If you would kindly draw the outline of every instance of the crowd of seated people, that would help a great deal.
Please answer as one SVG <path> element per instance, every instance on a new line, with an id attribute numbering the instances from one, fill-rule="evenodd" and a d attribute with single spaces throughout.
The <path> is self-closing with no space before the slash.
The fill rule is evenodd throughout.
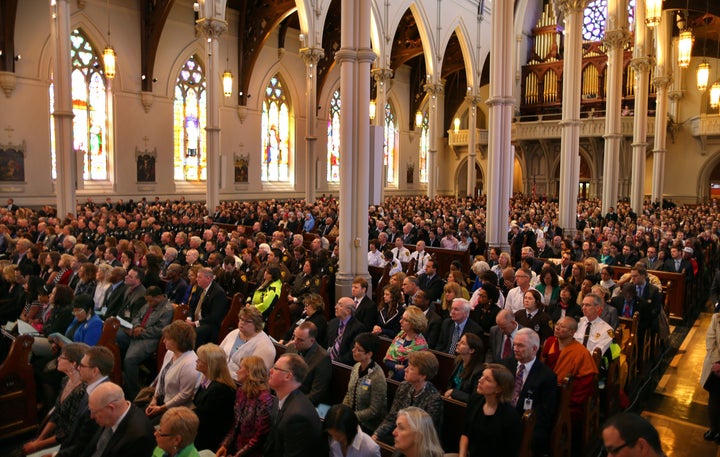
<path id="1" fill-rule="evenodd" d="M 97 345 L 103 319 L 118 315 L 132 327 L 118 332 L 125 398 L 132 400 L 147 380 L 137 374 L 141 364 L 160 348 L 168 349 L 144 415 L 156 422 L 175 406 L 191 406 L 199 393 L 227 378 L 204 368 L 207 343 L 219 344 L 233 381 L 248 377 L 249 348 L 259 347 L 269 387 L 292 398 L 304 394 L 315 412 L 328 401 L 326 372 L 332 361 L 354 367 L 345 404 L 356 412 L 359 425 L 369 436 L 380 431 L 385 442 L 393 442 L 393 429 L 403 407 L 402 396 L 420 395 L 434 375 L 433 362 L 422 359 L 434 349 L 458 358 L 448 388 L 435 394 L 467 402 L 484 395 L 486 404 L 503 404 L 502 393 L 493 399 L 474 385 L 484 375 L 477 360 L 506 363 L 517 376 L 518 365 L 539 363 L 534 357 L 553 334 L 550 327 L 568 316 L 576 322 L 563 325 L 563 347 L 569 344 L 566 330 L 576 328 L 572 339 L 590 351 L 596 346 L 607 352 L 617 320 L 640 312 L 639 332 L 655 332 L 663 297 L 647 268 L 682 273 L 688 285 L 700 284 L 705 265 L 713 269 L 720 231 L 714 204 L 663 208 L 648 204 L 635 214 L 622 202 L 608 217 L 601 214 L 598 201 L 580 201 L 576 235 L 565 238 L 557 223 L 557 201 L 516 196 L 512 199 L 507 252 L 485 246 L 485 199 L 391 197 L 381 206 L 369 207 L 370 260 L 386 254 L 396 270 L 377 305 L 369 295 L 369 281 L 355 277 L 352 296 L 339 298 L 328 323 L 324 317 L 333 304 L 321 301 L 320 278 L 338 271 L 338 200 L 324 197 L 311 204 L 302 200 L 243 202 L 225 202 L 209 213 L 203 205 L 184 201 L 85 202 L 75 215 L 59 218 L 52 208 L 0 210 L 0 226 L 3 279 L 0 285 L 0 323 L 23 318 L 49 338 L 37 338 L 33 359 L 37 376 L 62 393 L 61 376 L 48 374 L 67 341 Z M 278 361 L 267 331 L 268 311 L 273 309 L 285 284 L 290 291 L 290 301 L 296 304 L 291 327 L 278 338 L 290 343 L 304 365 L 294 358 Z M 426 248 L 465 250 L 479 268 L 439 271 L 437 253 L 424 252 Z M 240 308 L 238 329 L 219 342 L 220 326 L 235 292 L 250 306 Z M 376 376 L 403 381 L 388 418 L 381 400 L 387 396 Z M 379 355 L 373 334 L 390 338 L 390 350 Z M 188 304 L 187 320 L 170 323 L 177 305 Z M 626 266 L 632 269 L 627 278 L 613 281 L 613 266 Z M 224 445 L 227 453 L 240 451 L 240 442 L 233 436 Z M 488 373 L 488 382 L 502 384 L 502 374 Z M 314 420 L 304 424 L 311 438 L 316 433 Z M 441 414 L 429 407 L 433 421 L 439 425 Z M 538 341 L 520 331 L 523 327 L 533 331 Z M 49 393 L 42 400 L 51 405 L 56 399 Z M 415 271 L 405 271 L 407 262 L 415 262 Z M 267 427 L 279 439 L 293 439 L 277 432 Z M 381 367 L 372 358 L 376 355 L 387 364 Z"/>

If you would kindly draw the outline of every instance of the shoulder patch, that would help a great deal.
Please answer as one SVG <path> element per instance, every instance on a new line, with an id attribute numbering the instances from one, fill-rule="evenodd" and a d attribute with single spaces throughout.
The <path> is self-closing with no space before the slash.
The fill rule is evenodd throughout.
<path id="1" fill-rule="evenodd" d="M 608 329 L 607 333 L 610 338 L 614 338 L 614 331 L 612 329 Z"/>

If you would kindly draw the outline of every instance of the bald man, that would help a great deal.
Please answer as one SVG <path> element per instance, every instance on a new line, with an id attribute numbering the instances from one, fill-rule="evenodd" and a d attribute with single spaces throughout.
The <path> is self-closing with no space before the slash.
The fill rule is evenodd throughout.
<path id="1" fill-rule="evenodd" d="M 88 405 L 91 416 L 100 427 L 98 431 L 89 443 L 82 457 L 121 457 L 134 455 L 141 456 L 151 455 L 155 447 L 155 442 L 153 426 L 143 411 L 136 407 L 126 400 L 121 387 L 111 382 L 106 382 L 97 386 L 90 395 Z"/>

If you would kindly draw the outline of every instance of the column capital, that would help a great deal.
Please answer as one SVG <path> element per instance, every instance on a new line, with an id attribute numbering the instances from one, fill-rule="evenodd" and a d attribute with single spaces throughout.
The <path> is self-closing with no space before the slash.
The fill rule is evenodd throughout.
<path id="1" fill-rule="evenodd" d="M 482 101 L 480 96 L 478 95 L 468 95 L 465 97 L 465 101 L 471 108 L 475 108 Z"/>
<path id="2" fill-rule="evenodd" d="M 394 71 L 389 68 L 375 68 L 370 71 L 375 81 L 379 83 L 383 83 L 391 79 L 394 75 Z"/>
<path id="3" fill-rule="evenodd" d="M 628 30 L 624 28 L 619 28 L 621 29 L 607 30 L 604 37 L 603 42 L 608 51 L 622 49 L 629 40 L 630 36 Z"/>
<path id="4" fill-rule="evenodd" d="M 299 49 L 299 54 L 304 61 L 306 65 L 315 65 L 318 61 L 324 57 L 324 49 L 319 47 L 307 47 Z"/>
<path id="5" fill-rule="evenodd" d="M 670 101 L 676 102 L 680 99 L 681 99 L 683 95 L 683 91 L 679 90 L 673 90 L 668 92 L 668 97 Z"/>
<path id="6" fill-rule="evenodd" d="M 578 13 L 582 13 L 587 6 L 590 0 L 555 0 L 555 6 L 556 10 L 558 10 L 564 15 L 574 12 Z"/>
<path id="7" fill-rule="evenodd" d="M 640 57 L 634 58 L 630 61 L 630 65 L 636 73 L 649 73 L 650 69 L 655 65 L 655 59 L 650 56 Z"/>
<path id="8" fill-rule="evenodd" d="M 335 60 L 339 63 L 357 61 L 357 51 L 351 48 L 342 48 L 335 53 Z"/>
<path id="9" fill-rule="evenodd" d="M 653 79 L 653 84 L 655 85 L 656 89 L 667 89 L 670 84 L 671 84 L 672 80 L 673 79 L 669 76 L 658 76 L 654 78 Z"/>
<path id="10" fill-rule="evenodd" d="M 222 34 L 226 32 L 228 27 L 227 25 L 227 21 L 218 19 L 210 18 L 201 18 L 196 21 L 196 30 L 204 37 L 211 39 L 215 39 L 219 38 Z"/>
<path id="11" fill-rule="evenodd" d="M 423 85 L 423 87 L 424 91 L 433 96 L 436 96 L 442 94 L 444 90 L 444 84 L 438 83 L 427 83 Z"/>
<path id="12" fill-rule="evenodd" d="M 514 97 L 506 97 L 499 96 L 495 97 L 491 97 L 485 101 L 486 105 L 491 106 L 489 107 L 496 106 L 501 106 L 514 105 L 515 101 Z"/>

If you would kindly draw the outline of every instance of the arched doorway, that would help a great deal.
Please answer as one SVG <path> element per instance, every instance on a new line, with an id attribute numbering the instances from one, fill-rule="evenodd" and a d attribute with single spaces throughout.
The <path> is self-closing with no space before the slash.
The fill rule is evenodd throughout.
<path id="1" fill-rule="evenodd" d="M 578 189 L 578 197 L 583 199 L 592 198 L 592 193 L 597 191 L 590 188 L 591 186 L 592 173 L 590 165 L 585 155 L 581 153 L 580 156 L 580 165 Z M 555 187 L 555 194 L 559 196 L 560 182 L 560 162 L 558 160 L 554 175 Z"/>
<path id="2" fill-rule="evenodd" d="M 456 197 L 463 197 L 469 195 L 467 187 L 468 163 L 467 159 L 459 166 L 456 178 Z M 482 171 L 477 161 L 475 164 L 475 174 L 476 178 L 475 183 L 475 187 L 473 195 L 476 197 L 482 195 L 484 179 Z"/>

